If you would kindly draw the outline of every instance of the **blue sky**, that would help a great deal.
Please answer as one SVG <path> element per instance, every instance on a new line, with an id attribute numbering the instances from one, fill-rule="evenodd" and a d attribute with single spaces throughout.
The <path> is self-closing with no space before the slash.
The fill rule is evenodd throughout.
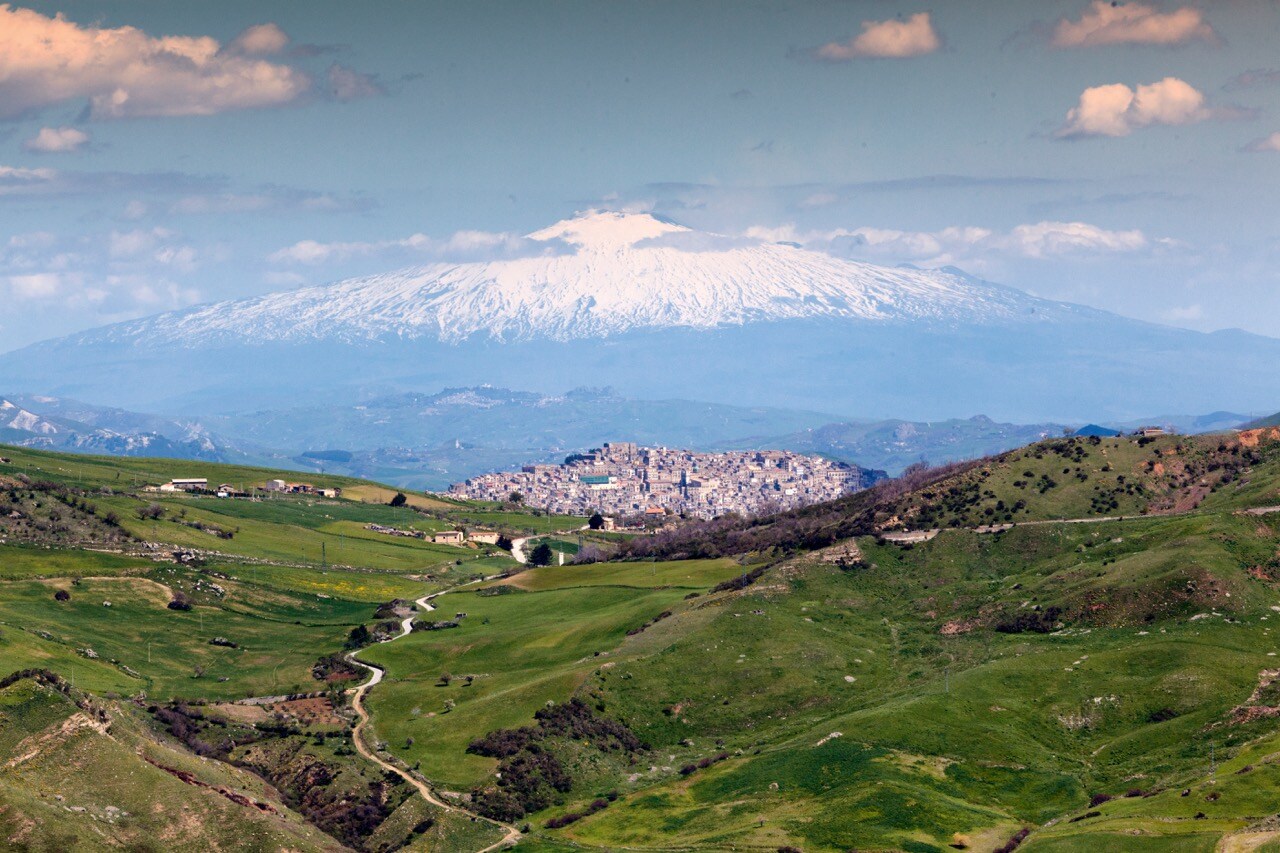
<path id="1" fill-rule="evenodd" d="M 1206 4 L 1053 2 L 605 3 L 168 3 L 116 1 L 0 6 L 0 351 L 104 323 L 192 304 L 496 250 L 503 234 L 523 234 L 592 206 L 657 211 L 697 228 L 800 242 L 813 248 L 881 264 L 949 265 L 1052 298 L 1082 302 L 1139 318 L 1207 330 L 1236 327 L 1280 337 L 1280 55 L 1280 4 L 1258 0 Z"/>

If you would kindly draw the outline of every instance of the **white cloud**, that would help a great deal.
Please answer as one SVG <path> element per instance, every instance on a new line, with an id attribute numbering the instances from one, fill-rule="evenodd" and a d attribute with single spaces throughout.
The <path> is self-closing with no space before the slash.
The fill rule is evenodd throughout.
<path id="1" fill-rule="evenodd" d="M 746 236 L 765 241 L 798 243 L 807 248 L 839 256 L 888 263 L 912 262 L 930 266 L 967 263 L 993 257 L 1044 260 L 1073 258 L 1081 259 L 1102 255 L 1131 254 L 1174 245 L 1169 240 L 1151 240 L 1140 230 L 1111 230 L 1087 223 L 1042 221 L 1019 225 L 1005 232 L 974 226 L 954 226 L 935 231 L 911 231 L 870 227 L 801 232 L 792 225 L 777 227 L 754 227 L 747 230 Z"/>
<path id="2" fill-rule="evenodd" d="M 170 208 L 171 213 L 190 214 L 235 213 L 246 213 L 266 210 L 273 205 L 273 201 L 269 196 L 262 194 L 248 194 L 227 193 L 214 195 L 187 196 L 176 201 Z"/>
<path id="3" fill-rule="evenodd" d="M 1152 6 L 1142 3 L 1117 3 L 1104 0 L 1095 0 L 1079 21 L 1060 20 L 1053 31 L 1052 44 L 1058 47 L 1071 48 L 1123 44 L 1177 45 L 1197 39 L 1213 41 L 1217 36 L 1199 10 L 1191 7 L 1183 7 L 1165 14 Z"/>
<path id="4" fill-rule="evenodd" d="M 288 263 L 315 264 L 346 260 L 356 256 L 373 254 L 395 248 L 414 248 L 419 241 L 427 241 L 426 235 L 416 234 L 402 240 L 369 242 L 336 242 L 324 243 L 313 240 L 302 240 L 271 254 L 268 259 L 274 263 Z"/>
<path id="5" fill-rule="evenodd" d="M 847 42 L 833 42 L 822 45 L 816 51 L 816 56 L 821 59 L 840 62 L 861 58 L 908 58 L 932 53 L 939 49 L 941 41 L 933 26 L 930 14 L 925 11 L 911 15 L 907 20 L 866 21 L 862 22 L 862 32 Z"/>
<path id="6" fill-rule="evenodd" d="M 88 133 L 73 127 L 64 126 L 58 128 L 44 127 L 33 137 L 24 142 L 24 148 L 30 152 L 51 153 L 75 152 L 89 142 L 90 138 Z"/>
<path id="7" fill-rule="evenodd" d="M 9 118 L 64 101 L 88 99 L 91 117 L 103 119 L 151 116 L 206 115 L 231 110 L 277 106 L 293 101 L 310 89 L 311 78 L 294 68 L 224 49 L 211 37 L 168 36 L 155 38 L 134 27 L 105 28 L 78 25 L 59 14 L 51 18 L 31 10 L 0 4 L 0 118 Z M 269 32 L 246 35 L 249 47 L 269 46 Z"/>
<path id="8" fill-rule="evenodd" d="M 1166 310 L 1162 314 L 1163 319 L 1174 324 L 1198 321 L 1204 318 L 1204 310 L 1200 304 L 1194 304 L 1186 306 L 1175 306 Z"/>
<path id="9" fill-rule="evenodd" d="M 339 101 L 350 101 L 385 94 L 385 90 L 374 75 L 361 73 L 335 62 L 330 67 L 327 73 L 330 97 Z"/>
<path id="10" fill-rule="evenodd" d="M 8 241 L 8 247 L 12 249 L 30 250 L 45 249 L 52 247 L 56 241 L 55 235 L 49 232 L 41 231 L 14 235 Z"/>
<path id="11" fill-rule="evenodd" d="M 247 55 L 263 56 L 277 54 L 284 50 L 289 42 L 289 36 L 274 22 L 248 27 L 227 45 L 226 52 Z"/>
<path id="12" fill-rule="evenodd" d="M 157 263 L 186 272 L 192 271 L 196 268 L 197 255 L 195 249 L 190 246 L 183 245 L 181 246 L 166 246 L 156 251 L 152 257 Z"/>
<path id="13" fill-rule="evenodd" d="M 381 255 L 405 256 L 419 260 L 479 261 L 547 254 L 564 250 L 564 245 L 558 241 L 537 241 L 509 233 L 474 231 L 460 231 L 441 241 L 418 232 L 403 239 L 361 242 L 324 242 L 304 240 L 274 252 L 267 259 L 273 263 L 313 265 L 348 261 L 354 258 Z"/>
<path id="14" fill-rule="evenodd" d="M 0 196 L 25 192 L 35 187 L 52 182 L 58 177 L 58 172 L 52 169 L 44 168 L 35 168 L 13 167 L 0 165 Z"/>
<path id="15" fill-rule="evenodd" d="M 32 312 L 65 312 L 68 316 L 83 312 L 85 323 L 110 322 L 159 309 L 183 307 L 199 300 L 200 292 L 182 279 L 198 268 L 199 254 L 195 247 L 183 243 L 178 233 L 159 228 L 147 230 L 115 231 L 104 234 L 84 234 L 63 238 L 45 231 L 16 235 L 0 246 L 0 305 L 5 298 L 30 304 Z"/>
<path id="16" fill-rule="evenodd" d="M 39 273 L 35 274 L 13 275 L 8 277 L 10 294 L 19 299 L 28 300 L 48 299 L 58 295 L 61 283 L 61 277 L 54 273 Z"/>
<path id="17" fill-rule="evenodd" d="M 1060 138 L 1095 136 L 1122 137 L 1142 128 L 1158 125 L 1184 125 L 1209 119 L 1214 114 L 1207 108 L 1204 94 L 1178 78 L 1168 77 L 1158 82 L 1138 86 L 1136 90 L 1120 83 L 1087 88 L 1081 95 L 1078 104 L 1069 111 L 1065 122 L 1055 134 Z"/>
<path id="18" fill-rule="evenodd" d="M 216 193 L 184 196 L 170 205 L 169 210 L 173 214 L 194 215 L 237 214 L 274 211 L 298 211 L 313 213 L 347 212 L 367 209 L 375 203 L 368 198 L 340 198 L 327 194 L 276 186 L 267 186 L 250 193 Z"/>
<path id="19" fill-rule="evenodd" d="M 1280 152 L 1280 132 L 1275 132 L 1267 136 L 1257 139 L 1249 143 L 1244 147 L 1244 151 L 1257 153 L 1262 152 Z"/>
<path id="20" fill-rule="evenodd" d="M 821 191 L 811 194 L 800 201 L 797 206 L 803 209 L 811 209 L 829 206 L 838 202 L 840 197 L 835 194 L 830 192 Z"/>
<path id="21" fill-rule="evenodd" d="M 131 258 L 151 251 L 162 241 L 171 236 L 171 232 L 161 228 L 146 230 L 138 229 L 126 232 L 119 232 L 113 231 L 108 238 L 108 254 L 114 259 Z"/>
<path id="22" fill-rule="evenodd" d="M 1016 226 L 1002 241 L 1016 253 L 1029 258 L 1041 259 L 1081 254 L 1104 254 L 1133 252 L 1147 249 L 1149 242 L 1141 230 L 1115 231 L 1080 222 L 1046 222 Z"/>

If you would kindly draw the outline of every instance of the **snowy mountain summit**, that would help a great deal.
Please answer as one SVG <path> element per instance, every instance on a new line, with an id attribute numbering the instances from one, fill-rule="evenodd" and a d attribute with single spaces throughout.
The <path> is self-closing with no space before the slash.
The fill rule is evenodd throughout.
<path id="1" fill-rule="evenodd" d="M 1272 408 L 1280 392 L 1280 341 L 1237 333 L 1204 334 L 1150 324 L 984 282 L 954 270 L 889 269 L 783 244 L 696 231 L 653 215 L 593 211 L 503 243 L 502 259 L 431 265 L 172 312 L 46 341 L 0 356 L 0 372 L 12 387 L 179 415 L 267 410 L 488 384 L 551 395 L 575 387 L 611 385 L 635 399 L 693 401 L 924 420 L 983 411 L 1007 420 L 1129 419 L 1151 411 L 1211 411 L 1229 400 L 1235 409 Z M 616 434 L 627 435 L 630 422 L 622 418 Z"/>
<path id="2" fill-rule="evenodd" d="M 530 341 L 602 338 L 642 329 L 708 329 L 766 321 L 845 318 L 870 322 L 899 321 L 972 324 L 1074 312 L 1078 310 L 948 272 L 884 268 L 785 245 L 696 231 L 648 214 L 591 211 L 527 235 L 520 257 L 474 263 L 443 263 L 185 310 L 93 332 L 94 339 L 164 341 L 188 347 L 238 340 L 293 342 L 337 340 L 349 343 L 387 339 Z"/>

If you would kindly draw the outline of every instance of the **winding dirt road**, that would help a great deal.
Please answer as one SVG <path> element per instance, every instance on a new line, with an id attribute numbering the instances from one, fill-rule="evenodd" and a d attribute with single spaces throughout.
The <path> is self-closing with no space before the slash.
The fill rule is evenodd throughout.
<path id="1" fill-rule="evenodd" d="M 524 545 L 531 539 L 538 539 L 559 536 L 570 535 L 590 529 L 589 524 L 569 530 L 549 532 L 520 538 L 512 540 L 511 556 L 519 563 L 523 565 L 527 564 L 529 558 L 524 552 Z M 561 554 L 561 565 L 563 565 L 563 554 Z"/>
<path id="2" fill-rule="evenodd" d="M 523 835 L 516 827 L 487 818 L 441 800 L 428 783 L 382 758 L 364 742 L 364 732 L 371 719 L 364 701 L 369 690 L 380 682 L 384 675 L 384 669 L 357 659 L 357 650 L 347 654 L 346 658 L 352 663 L 365 669 L 370 673 L 369 679 L 354 689 L 352 695 L 352 706 L 359 718 L 352 734 L 354 745 L 359 754 L 383 768 L 399 776 L 414 787 L 427 802 L 445 811 L 460 814 L 475 820 L 483 821 L 503 830 L 505 834 L 502 840 L 478 851 L 484 853 L 515 845 Z M 419 610 L 426 612 L 435 611 L 435 606 L 431 601 L 449 592 L 445 590 L 418 598 L 415 603 Z M 401 624 L 401 633 L 380 642 L 392 642 L 411 634 L 415 614 L 405 618 Z"/>

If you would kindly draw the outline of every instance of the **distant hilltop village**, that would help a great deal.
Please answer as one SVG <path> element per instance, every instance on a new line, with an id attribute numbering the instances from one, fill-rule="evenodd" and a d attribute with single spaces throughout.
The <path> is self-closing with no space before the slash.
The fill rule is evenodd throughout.
<path id="1" fill-rule="evenodd" d="M 863 489 L 885 476 L 883 472 L 870 471 L 817 456 L 807 456 L 787 451 L 743 451 L 712 453 L 640 446 L 629 442 L 614 442 L 584 454 L 569 456 L 562 465 L 544 464 L 525 466 L 521 471 L 485 474 L 451 486 L 450 494 L 468 499 L 506 501 L 516 492 L 526 504 L 557 514 L 584 514 L 593 511 L 616 518 L 678 514 L 708 519 L 729 513 L 750 514 L 794 508 L 839 497 Z"/>

